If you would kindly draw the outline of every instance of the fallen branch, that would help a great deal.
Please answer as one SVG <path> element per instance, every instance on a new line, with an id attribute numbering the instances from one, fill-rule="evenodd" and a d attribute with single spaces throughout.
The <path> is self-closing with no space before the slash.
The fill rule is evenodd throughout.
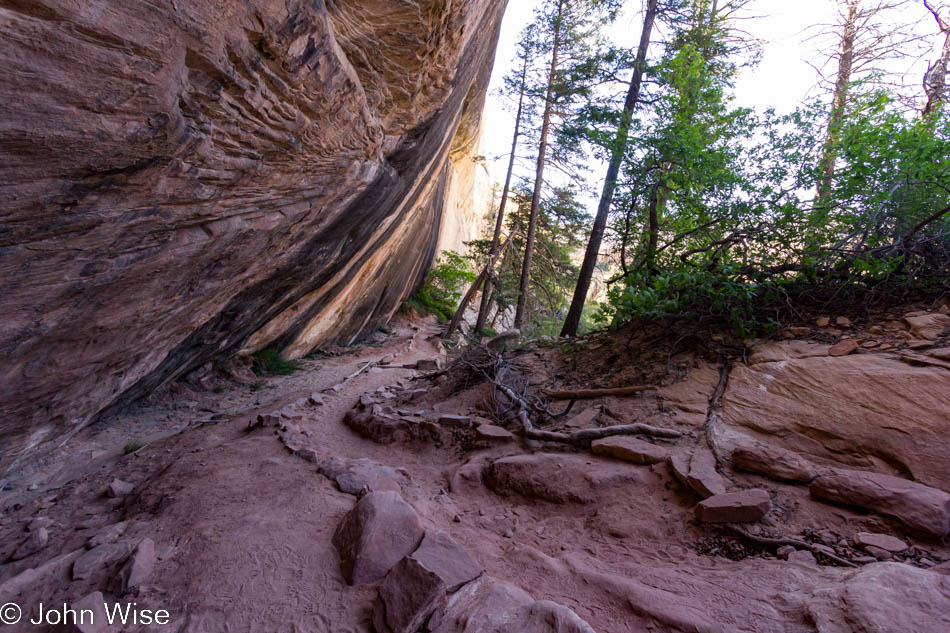
<path id="1" fill-rule="evenodd" d="M 569 390 L 543 390 L 544 394 L 555 399 L 589 399 L 612 396 L 625 396 L 647 391 L 653 391 L 658 389 L 658 387 L 649 385 L 642 385 L 617 388 L 591 389 Z"/>
<path id="2" fill-rule="evenodd" d="M 734 525 L 724 525 L 723 527 L 737 535 L 758 544 L 781 546 L 787 545 L 809 550 L 814 554 L 820 554 L 841 565 L 854 568 L 860 567 L 857 564 L 829 553 L 819 548 L 813 544 L 800 540 L 791 538 L 773 538 L 756 536 L 749 533 Z"/>
<path id="3" fill-rule="evenodd" d="M 386 355 L 374 361 L 370 361 L 366 363 L 355 372 L 346 377 L 342 382 L 346 382 L 357 377 L 371 368 L 380 365 L 389 359 L 393 354 L 386 354 Z"/>

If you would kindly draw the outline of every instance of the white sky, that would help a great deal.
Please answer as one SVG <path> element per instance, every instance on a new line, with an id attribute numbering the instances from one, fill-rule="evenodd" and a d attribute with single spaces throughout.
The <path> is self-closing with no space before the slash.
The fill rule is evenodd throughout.
<path id="1" fill-rule="evenodd" d="M 820 58 L 816 50 L 817 42 L 807 40 L 816 32 L 815 25 L 834 23 L 837 3 L 833 0 L 757 0 L 748 15 L 758 17 L 741 21 L 742 27 L 756 38 L 763 40 L 764 48 L 761 63 L 753 69 L 744 69 L 736 84 L 736 105 L 756 108 L 761 111 L 771 106 L 781 113 L 791 111 L 806 99 L 816 97 L 816 73 L 806 60 L 816 63 Z M 504 21 L 486 111 L 486 122 L 483 148 L 493 182 L 503 181 L 514 123 L 514 114 L 505 109 L 497 91 L 515 59 L 517 40 L 521 31 L 532 19 L 534 10 L 542 0 L 510 0 Z M 627 0 L 628 9 L 611 30 L 611 36 L 617 43 L 635 47 L 639 41 L 642 24 L 641 1 Z M 908 73 L 909 80 L 919 85 L 927 66 L 926 56 Z M 594 163 L 592 177 L 596 180 L 603 177 L 603 169 Z M 912 7 L 919 12 L 915 17 L 927 15 L 921 3 Z M 923 25 L 932 32 L 936 43 L 935 25 L 931 22 Z M 521 169 L 522 173 L 532 172 L 533 166 L 528 164 Z"/>

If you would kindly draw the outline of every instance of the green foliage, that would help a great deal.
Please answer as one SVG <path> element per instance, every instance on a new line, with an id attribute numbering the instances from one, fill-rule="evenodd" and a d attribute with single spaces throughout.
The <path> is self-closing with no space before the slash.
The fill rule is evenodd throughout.
<path id="1" fill-rule="evenodd" d="M 450 320 L 454 315 L 466 286 L 475 281 L 476 276 L 471 269 L 471 260 L 453 251 L 445 251 L 438 258 L 435 266 L 429 270 L 422 287 L 407 300 L 406 306 L 421 314 L 433 314 L 443 321 Z"/>
<path id="2" fill-rule="evenodd" d="M 146 446 L 146 442 L 137 439 L 133 439 L 128 441 L 123 448 L 123 454 L 127 455 L 136 452 L 145 446 Z"/>
<path id="3" fill-rule="evenodd" d="M 275 349 L 267 348 L 254 353 L 253 370 L 255 374 L 259 376 L 274 375 L 290 375 L 299 369 L 300 365 L 299 361 L 285 359 Z"/>
<path id="4" fill-rule="evenodd" d="M 596 321 L 603 324 L 622 324 L 636 319 L 662 320 L 672 317 L 689 321 L 702 321 L 705 326 L 730 328 L 735 336 L 743 338 L 770 332 L 778 326 L 777 322 L 760 314 L 759 307 L 763 302 L 771 303 L 781 292 L 779 285 L 771 280 L 758 283 L 747 281 L 735 268 L 722 267 L 712 271 L 679 270 L 656 275 L 644 273 L 628 279 L 625 286 L 614 286 L 609 291 L 609 299 L 595 316 Z"/>

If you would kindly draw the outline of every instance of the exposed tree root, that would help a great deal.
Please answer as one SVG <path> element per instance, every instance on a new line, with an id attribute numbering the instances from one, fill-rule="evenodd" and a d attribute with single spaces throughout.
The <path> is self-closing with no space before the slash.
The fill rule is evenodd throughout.
<path id="1" fill-rule="evenodd" d="M 803 549 L 807 549 L 814 554 L 819 554 L 826 557 L 834 562 L 846 567 L 859 568 L 858 564 L 826 552 L 814 545 L 798 539 L 788 538 L 773 538 L 756 536 L 734 525 L 729 524 L 722 526 L 727 530 L 740 537 L 759 544 L 779 546 L 788 545 Z"/>
<path id="2" fill-rule="evenodd" d="M 590 441 L 616 435 L 634 435 L 638 434 L 669 438 L 677 438 L 682 436 L 681 432 L 671 429 L 662 428 L 640 423 L 613 426 L 594 429 L 585 429 L 570 433 L 564 433 L 540 430 L 536 428 L 531 420 L 530 413 L 531 406 L 526 399 L 501 381 L 492 377 L 483 370 L 479 369 L 482 375 L 518 407 L 517 416 L 522 426 L 522 433 L 525 438 L 543 441 L 558 442 L 582 446 L 586 446 Z M 496 361 L 496 366 L 502 365 L 502 361 L 499 357 Z"/>
<path id="3" fill-rule="evenodd" d="M 655 386 L 649 385 L 642 385 L 638 386 L 633 386 L 617 388 L 591 389 L 569 390 L 543 390 L 544 394 L 555 399 L 589 399 L 612 396 L 625 396 L 647 391 L 653 391 L 659 389 Z"/>

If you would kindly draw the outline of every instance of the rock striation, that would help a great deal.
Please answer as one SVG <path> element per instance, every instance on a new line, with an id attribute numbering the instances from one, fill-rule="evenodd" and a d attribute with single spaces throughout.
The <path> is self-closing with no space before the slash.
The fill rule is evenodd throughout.
<path id="1" fill-rule="evenodd" d="M 180 375 L 235 354 L 270 347 L 297 358 L 323 343 L 350 340 L 390 316 L 419 282 L 435 251 L 445 209 L 463 206 L 447 200 L 460 172 L 474 169 L 481 112 L 505 1 L 369 0 L 227 2 L 210 0 L 143 3 L 130 0 L 4 1 L 0 28 L 0 99 L 5 104 L 0 140 L 0 338 L 4 362 L 0 376 L 0 472 L 53 442 L 60 442 L 98 415 L 149 394 Z"/>

